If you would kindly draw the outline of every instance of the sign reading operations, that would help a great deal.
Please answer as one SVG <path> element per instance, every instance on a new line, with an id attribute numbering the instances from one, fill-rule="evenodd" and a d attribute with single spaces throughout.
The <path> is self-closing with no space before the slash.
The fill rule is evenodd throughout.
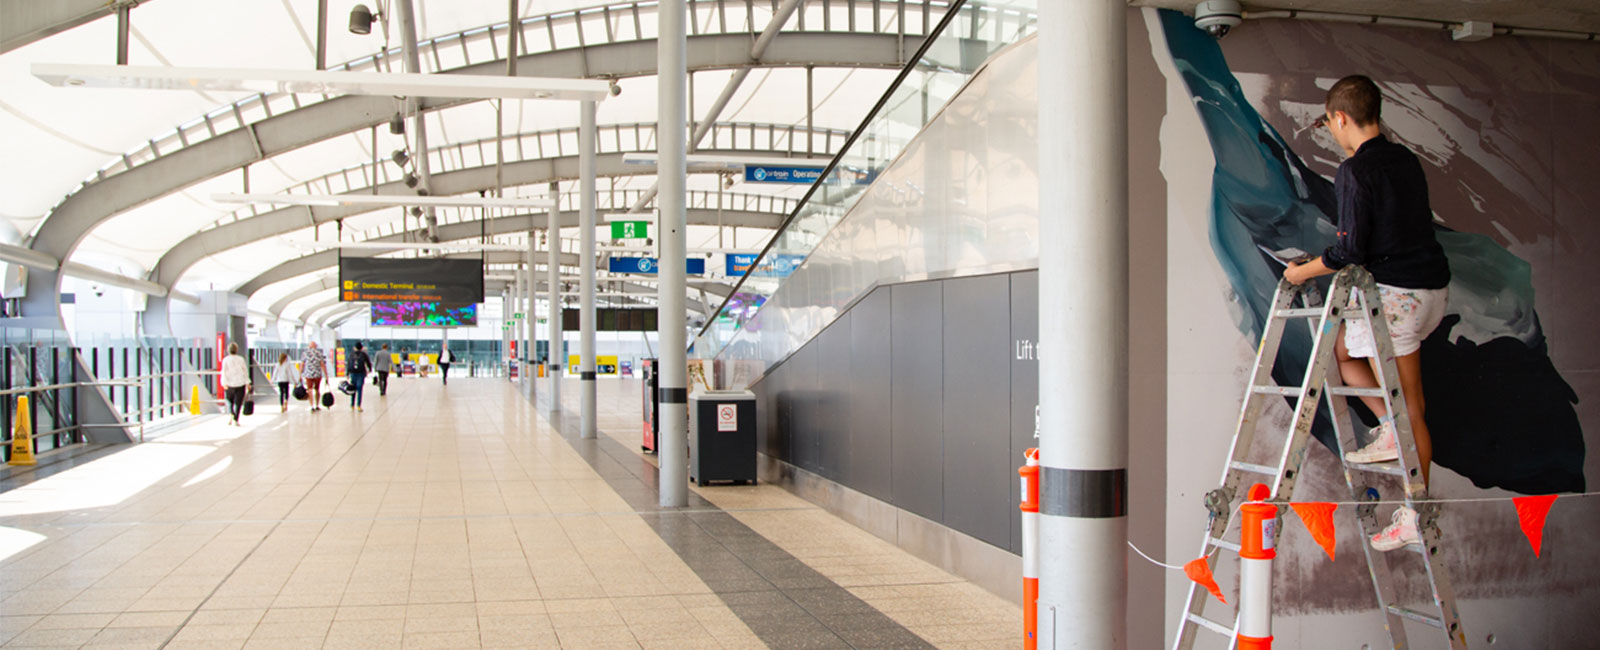
<path id="1" fill-rule="evenodd" d="M 771 166 L 755 166 L 747 165 L 745 169 L 745 182 L 808 184 L 816 182 L 821 176 L 823 169 L 819 167 Z"/>
<path id="2" fill-rule="evenodd" d="M 619 258 L 613 257 L 608 260 L 608 271 L 615 273 L 659 274 L 658 259 L 651 257 L 631 257 Z M 693 275 L 703 275 L 705 271 L 705 259 L 691 258 L 685 260 L 686 274 Z"/>

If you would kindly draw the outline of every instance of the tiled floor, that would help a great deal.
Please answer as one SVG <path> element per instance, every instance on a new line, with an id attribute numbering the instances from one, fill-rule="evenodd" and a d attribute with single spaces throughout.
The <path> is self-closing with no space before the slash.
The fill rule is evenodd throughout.
<path id="1" fill-rule="evenodd" d="M 298 405 L 285 416 L 267 404 L 240 429 L 212 420 L 43 478 L 14 477 L 0 496 L 0 643 L 6 648 L 48 647 L 123 648 L 1006 648 L 1018 647 L 1019 608 L 961 581 L 773 486 L 696 487 L 689 509 L 656 508 L 654 460 L 637 452 L 638 382 L 599 381 L 602 439 L 576 440 L 577 381 L 566 382 L 564 415 L 548 419 L 504 379 L 457 379 L 446 388 L 427 380 L 394 380 L 385 399 L 368 390 L 367 410 L 310 413 Z"/>

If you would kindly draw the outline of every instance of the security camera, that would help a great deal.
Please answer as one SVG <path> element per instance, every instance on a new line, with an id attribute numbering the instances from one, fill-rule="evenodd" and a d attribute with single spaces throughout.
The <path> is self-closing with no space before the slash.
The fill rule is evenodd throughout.
<path id="1" fill-rule="evenodd" d="M 608 90 L 611 96 L 619 96 L 622 92 L 620 85 L 614 80 L 610 81 Z"/>
<path id="2" fill-rule="evenodd" d="M 1197 27 L 1205 31 L 1214 38 L 1219 39 L 1224 37 L 1235 27 L 1242 23 L 1242 8 L 1238 0 L 1204 0 L 1197 5 L 1195 11 L 1195 23 Z"/>

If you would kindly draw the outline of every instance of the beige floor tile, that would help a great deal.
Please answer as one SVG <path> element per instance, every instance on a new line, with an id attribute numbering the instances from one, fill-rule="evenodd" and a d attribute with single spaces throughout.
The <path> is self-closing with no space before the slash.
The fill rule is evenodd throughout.
<path id="1" fill-rule="evenodd" d="M 479 633 L 475 631 L 445 631 L 443 632 L 423 632 L 412 634 L 405 634 L 403 638 L 403 647 L 407 650 L 457 650 L 465 648 L 477 648 L 480 643 Z"/>

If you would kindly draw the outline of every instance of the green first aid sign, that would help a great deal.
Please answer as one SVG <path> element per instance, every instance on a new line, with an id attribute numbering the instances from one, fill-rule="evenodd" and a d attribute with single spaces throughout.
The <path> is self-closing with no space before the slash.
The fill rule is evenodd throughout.
<path id="1" fill-rule="evenodd" d="M 648 222 L 644 221 L 618 221 L 610 223 L 612 239 L 642 239 L 648 237 Z"/>

